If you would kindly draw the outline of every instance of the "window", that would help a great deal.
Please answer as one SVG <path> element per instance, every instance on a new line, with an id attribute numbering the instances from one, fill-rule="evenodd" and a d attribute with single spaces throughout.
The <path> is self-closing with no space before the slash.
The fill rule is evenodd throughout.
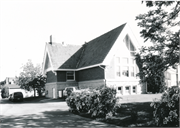
<path id="1" fill-rule="evenodd" d="M 123 41 L 124 41 L 125 45 L 125 48 L 126 46 L 130 54 L 129 55 L 127 54 L 128 55 L 125 54 L 120 56 L 116 56 L 115 61 L 115 73 L 117 78 L 124 77 L 136 77 L 136 74 L 138 71 L 137 67 L 138 68 L 135 61 L 135 52 L 136 50 L 131 40 L 128 35 L 126 35 Z"/>
<path id="2" fill-rule="evenodd" d="M 133 77 L 135 76 L 134 67 L 132 66 L 128 67 L 130 68 L 130 76 Z"/>
<path id="3" fill-rule="evenodd" d="M 124 64 L 128 64 L 128 58 L 122 58 L 122 63 Z"/>
<path id="4" fill-rule="evenodd" d="M 129 73 L 128 66 L 123 66 L 122 73 L 123 76 L 128 77 L 129 75 Z"/>
<path id="5" fill-rule="evenodd" d="M 117 66 L 116 69 L 116 74 L 119 78 L 121 75 L 120 66 Z"/>
<path id="6" fill-rule="evenodd" d="M 171 80 L 171 76 L 169 72 L 166 72 L 165 77 L 166 75 L 166 79 Z"/>
<path id="7" fill-rule="evenodd" d="M 120 57 L 116 57 L 116 63 L 118 63 L 119 65 L 120 61 Z"/>
<path id="8" fill-rule="evenodd" d="M 127 87 L 125 87 L 125 93 L 130 93 L 130 89 L 129 86 Z"/>
<path id="9" fill-rule="evenodd" d="M 136 86 L 133 86 L 133 93 L 136 93 Z"/>
<path id="10" fill-rule="evenodd" d="M 118 87 L 118 89 L 120 92 L 122 88 L 120 87 Z"/>
<path id="11" fill-rule="evenodd" d="M 135 59 L 134 58 L 130 58 L 130 64 L 134 64 L 135 63 Z"/>
<path id="12" fill-rule="evenodd" d="M 132 42 L 128 35 L 126 35 L 124 41 L 128 50 L 130 51 L 130 55 L 133 56 L 135 55 L 135 52 L 136 50 L 133 44 L 132 43 Z"/>
<path id="13" fill-rule="evenodd" d="M 118 87 L 118 89 L 117 93 L 123 94 L 122 93 L 122 87 Z"/>
<path id="14" fill-rule="evenodd" d="M 75 74 L 74 71 L 68 71 L 66 74 L 67 81 L 75 80 L 74 77 L 75 79 L 74 74 Z"/>

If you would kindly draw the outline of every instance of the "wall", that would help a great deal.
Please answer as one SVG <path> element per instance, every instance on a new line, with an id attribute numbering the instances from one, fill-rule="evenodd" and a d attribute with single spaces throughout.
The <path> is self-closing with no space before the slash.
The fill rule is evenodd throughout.
<path id="1" fill-rule="evenodd" d="M 104 69 L 103 69 L 99 67 L 96 67 L 92 68 L 83 70 L 77 71 L 76 76 L 78 82 L 84 81 L 95 80 L 104 79 Z"/>
<path id="2" fill-rule="evenodd" d="M 47 83 L 56 82 L 57 82 L 57 76 L 55 75 L 56 74 L 51 71 L 50 71 L 48 72 L 47 73 Z"/>
<path id="3" fill-rule="evenodd" d="M 95 89 L 99 87 L 103 87 L 105 84 L 105 80 L 103 79 L 99 80 L 98 80 L 84 81 L 78 82 L 79 86 L 80 89 L 91 88 L 91 89 Z"/>
<path id="4" fill-rule="evenodd" d="M 133 94 L 132 89 L 133 86 L 136 86 L 136 93 L 134 94 L 145 94 L 146 92 L 146 85 L 145 83 L 141 84 L 139 84 L 139 80 L 138 79 L 136 80 L 128 80 L 130 81 L 124 80 L 107 80 L 107 82 L 106 82 L 108 87 L 115 88 L 117 91 L 118 89 L 118 87 L 122 87 L 122 95 L 127 95 L 125 92 L 125 87 L 128 86 L 130 87 L 130 94 Z M 116 93 L 120 94 L 119 92 Z"/>
<path id="5" fill-rule="evenodd" d="M 57 81 L 60 82 L 65 82 L 66 80 L 66 71 L 58 71 L 57 74 Z"/>
<path id="6" fill-rule="evenodd" d="M 106 68 L 106 79 L 115 79 L 115 68 L 114 57 L 113 57 L 110 62 L 110 66 L 109 64 Z"/>
<path id="7" fill-rule="evenodd" d="M 55 82 L 53 83 L 46 83 L 45 87 L 46 97 L 51 98 L 53 98 L 53 88 L 55 88 L 55 92 L 57 92 L 56 89 L 57 91 L 57 87 Z M 57 93 L 55 93 L 56 98 L 57 97 Z"/>
<path id="8" fill-rule="evenodd" d="M 64 91 L 65 87 L 77 87 L 78 89 L 78 83 L 74 81 L 69 81 L 67 82 L 58 82 L 57 85 L 57 98 L 61 98 L 59 96 L 59 90 L 61 93 L 63 89 Z"/>

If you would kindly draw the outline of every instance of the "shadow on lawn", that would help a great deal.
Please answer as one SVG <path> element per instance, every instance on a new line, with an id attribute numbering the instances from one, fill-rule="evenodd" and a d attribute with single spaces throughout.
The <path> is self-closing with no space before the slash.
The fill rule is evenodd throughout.
<path id="1" fill-rule="evenodd" d="M 64 99 L 51 99 L 44 97 L 27 97 L 29 98 L 24 98 L 23 101 L 15 101 L 13 102 L 8 100 L 8 98 L 4 99 L 2 99 L 0 103 L 3 104 L 21 104 L 36 103 L 43 103 L 58 102 L 65 102 Z"/>
<path id="2" fill-rule="evenodd" d="M 58 109 L 59 110 L 52 111 L 48 111 L 42 112 L 42 113 L 37 115 L 35 114 L 25 115 L 17 117 L 13 116 L 2 116 L 1 119 L 1 126 L 2 128 L 7 127 L 45 127 L 53 128 L 56 127 L 98 127 L 114 127 L 114 125 L 106 124 L 107 123 L 98 122 L 94 120 L 87 118 L 82 117 L 77 115 L 75 115 L 67 111 L 63 111 Z"/>
<path id="3" fill-rule="evenodd" d="M 115 124 L 119 126 L 128 127 L 154 127 L 153 120 L 153 110 L 155 110 L 151 107 L 150 106 L 151 102 L 136 102 L 132 103 L 126 103 L 122 104 L 120 109 L 117 111 L 117 115 L 113 116 L 114 117 L 107 119 L 109 120 L 104 120 L 105 122 Z"/>

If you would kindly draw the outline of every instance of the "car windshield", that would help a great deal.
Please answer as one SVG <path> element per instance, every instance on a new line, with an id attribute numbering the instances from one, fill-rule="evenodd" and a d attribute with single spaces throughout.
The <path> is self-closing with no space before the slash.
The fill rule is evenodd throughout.
<path id="1" fill-rule="evenodd" d="M 73 91 L 73 88 L 67 88 L 66 91 Z"/>
<path id="2" fill-rule="evenodd" d="M 14 96 L 22 95 L 22 93 L 20 92 L 16 92 L 18 93 L 14 93 Z"/>

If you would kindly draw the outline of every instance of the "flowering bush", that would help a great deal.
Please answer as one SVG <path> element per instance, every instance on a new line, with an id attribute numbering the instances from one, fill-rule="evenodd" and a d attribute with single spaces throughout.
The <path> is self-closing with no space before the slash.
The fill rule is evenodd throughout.
<path id="1" fill-rule="evenodd" d="M 154 107 L 155 110 L 153 114 L 154 114 L 155 122 L 156 125 L 159 126 L 175 126 L 175 127 L 179 126 L 179 100 L 180 96 L 179 91 L 180 93 L 180 88 L 176 86 L 174 86 L 170 88 L 165 92 L 163 94 L 160 101 L 156 101 L 155 99 L 155 101 L 151 103 L 151 107 Z"/>
<path id="2" fill-rule="evenodd" d="M 107 114 L 109 117 L 109 113 L 113 112 L 113 107 L 114 109 L 117 100 L 116 95 L 116 90 L 111 88 L 109 88 L 105 87 L 107 88 L 103 88 L 100 90 L 91 90 L 87 89 L 80 92 L 75 92 L 71 93 L 71 94 L 66 100 L 67 104 L 70 108 L 70 110 L 74 112 L 85 113 L 89 114 L 92 117 L 97 118 L 95 117 L 101 118 L 105 118 Z"/>

